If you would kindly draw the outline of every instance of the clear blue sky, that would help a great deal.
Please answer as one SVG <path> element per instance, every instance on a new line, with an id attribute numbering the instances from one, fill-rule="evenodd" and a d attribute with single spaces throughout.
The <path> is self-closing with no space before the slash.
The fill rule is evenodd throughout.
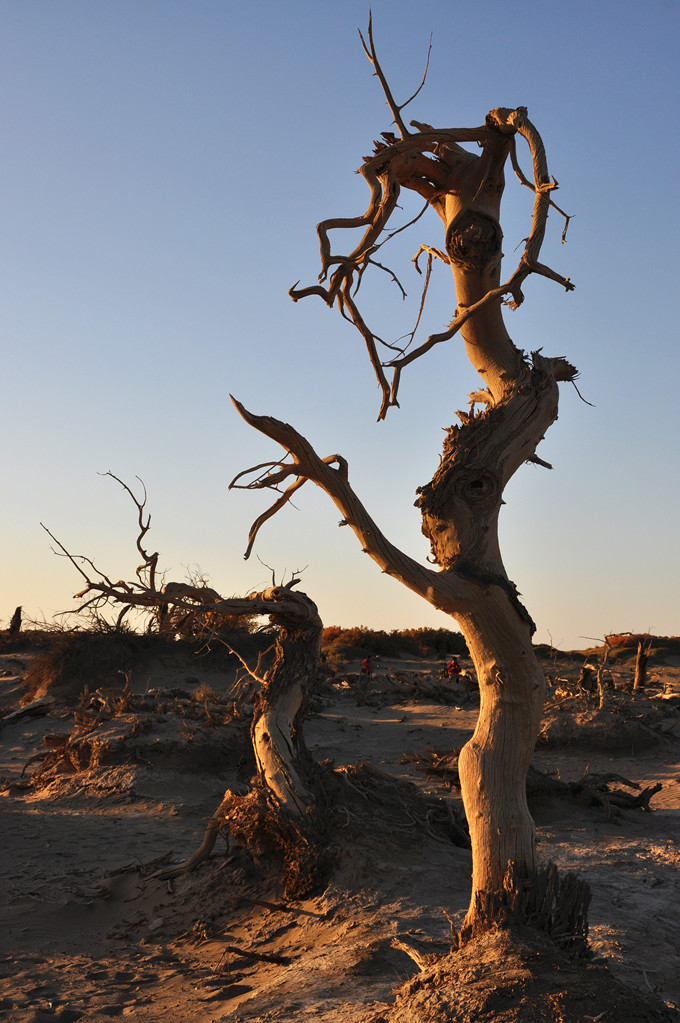
<path id="1" fill-rule="evenodd" d="M 133 575 L 135 510 L 103 470 L 148 484 L 153 544 L 170 579 L 198 564 L 224 595 L 241 594 L 269 582 L 270 572 L 255 558 L 242 561 L 249 524 L 266 507 L 267 495 L 226 491 L 237 471 L 278 454 L 231 409 L 229 391 L 254 410 L 292 422 L 324 455 L 340 451 L 349 461 L 352 484 L 391 539 L 419 558 L 428 554 L 413 501 L 415 488 L 432 477 L 445 428 L 477 382 L 455 340 L 404 372 L 400 408 L 377 425 L 378 394 L 358 334 L 316 298 L 293 305 L 286 292 L 294 282 L 313 283 L 318 271 L 317 220 L 364 211 L 365 183 L 353 173 L 390 117 L 356 34 L 368 22 L 366 2 L 171 0 L 4 0 L 0 5 L 0 103 L 2 238 L 0 249 L 3 438 L 0 623 L 21 603 L 30 616 L 68 608 L 79 581 L 70 565 L 53 555 L 41 519 L 74 551 L 88 555 L 115 579 Z M 525 105 L 544 139 L 561 206 L 574 215 L 566 246 L 559 243 L 561 224 L 551 218 L 545 259 L 577 284 L 571 295 L 543 279 L 528 282 L 524 307 L 507 318 L 518 346 L 568 357 L 581 371 L 579 387 L 594 409 L 564 386 L 559 418 L 539 449 L 554 471 L 525 466 L 508 487 L 500 532 L 506 565 L 539 626 L 537 638 L 572 648 L 614 629 L 680 633 L 678 510 L 680 505 L 677 300 L 680 230 L 677 193 L 680 8 L 676 0 L 574 0 L 570 3 L 373 0 L 375 38 L 396 96 L 410 96 L 422 74 L 430 33 L 434 42 L 427 85 L 406 113 L 437 126 L 477 125 L 492 107 Z M 379 572 L 363 553 L 326 497 L 309 485 L 296 503 L 263 529 L 256 553 L 279 574 L 307 566 L 302 587 L 318 602 L 325 623 L 391 628 L 448 624 L 446 618 Z M 396 337 L 409 327 L 412 315 L 386 278 L 365 281 L 366 311 L 378 331 Z M 421 242 L 442 245 L 440 222 L 434 215 L 422 219 L 389 257 L 414 301 L 420 293 L 408 260 Z M 512 179 L 508 183 L 503 224 L 508 264 L 528 230 L 532 196 Z M 450 280 L 442 268 L 424 322 L 428 332 L 447 322 L 455 306 Z"/>

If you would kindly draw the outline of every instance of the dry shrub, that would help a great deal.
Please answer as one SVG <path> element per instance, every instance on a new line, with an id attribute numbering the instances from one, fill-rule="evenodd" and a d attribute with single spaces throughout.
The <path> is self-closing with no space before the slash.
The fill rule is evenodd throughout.
<path id="1" fill-rule="evenodd" d="M 193 690 L 192 697 L 197 703 L 203 704 L 207 702 L 218 703 L 220 702 L 221 698 L 215 689 L 211 687 L 209 683 L 203 681 Z"/>
<path id="2" fill-rule="evenodd" d="M 569 651 L 563 651 L 556 648 L 549 644 L 543 643 L 533 644 L 533 650 L 537 657 L 558 661 L 570 659 L 574 654 Z"/>
<path id="3" fill-rule="evenodd" d="M 110 630 L 105 632 L 72 630 L 40 633 L 40 652 L 24 678 L 23 703 L 48 696 L 69 702 L 75 701 L 86 688 L 91 691 L 100 687 L 119 687 L 126 673 L 141 670 L 150 658 L 170 654 L 174 656 L 182 654 L 189 658 L 195 658 L 199 667 L 214 670 L 235 667 L 240 663 L 224 644 L 219 643 L 209 649 L 203 643 L 178 640 L 157 634 L 141 634 L 125 631 Z M 257 653 L 271 644 L 271 636 L 265 633 L 250 634 L 245 632 L 234 638 L 234 645 L 244 657 L 256 657 Z"/>
<path id="4" fill-rule="evenodd" d="M 663 648 L 670 653 L 680 654 L 680 637 L 674 636 L 668 637 L 655 635 L 647 633 L 638 634 L 632 633 L 623 633 L 610 635 L 606 637 L 608 644 L 614 648 L 626 648 L 637 649 L 638 643 L 651 643 L 655 647 Z"/>
<path id="5" fill-rule="evenodd" d="M 0 631 L 0 653 L 12 653 L 22 651 L 32 651 L 49 647 L 53 640 L 55 634 L 54 630 L 36 629 L 23 629 L 18 636 L 10 637 L 8 630 Z"/>

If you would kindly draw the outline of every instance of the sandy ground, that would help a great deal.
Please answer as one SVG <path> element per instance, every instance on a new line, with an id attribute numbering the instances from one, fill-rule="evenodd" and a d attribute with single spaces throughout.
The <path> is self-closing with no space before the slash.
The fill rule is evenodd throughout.
<path id="1" fill-rule="evenodd" d="M 415 960 L 393 944 L 396 938 L 426 955 L 448 951 L 451 919 L 460 924 L 469 900 L 470 853 L 423 825 L 417 814 L 399 813 L 357 777 L 355 804 L 337 824 L 340 836 L 331 881 L 320 896 L 300 901 L 285 900 L 276 874 L 220 840 L 209 863 L 171 882 L 147 879 L 159 863 L 186 859 L 199 845 L 205 824 L 227 787 L 245 790 L 252 764 L 247 755 L 247 725 L 221 725 L 191 708 L 191 692 L 205 681 L 218 693 L 228 692 L 234 676 L 192 670 L 165 662 L 134 681 L 139 693 L 162 689 L 142 730 L 137 713 L 104 722 L 104 747 L 128 751 L 118 763 L 46 778 L 47 784 L 31 785 L 21 773 L 29 758 L 44 750 L 44 736 L 71 730 L 73 710 L 55 705 L 47 715 L 9 720 L 0 731 L 1 837 L 0 1018 L 15 1021 L 183 1020 L 189 1023 L 308 1020 L 342 1023 L 386 1019 L 397 987 L 419 972 Z M 545 796 L 532 803 L 542 856 L 591 883 L 590 940 L 594 952 L 634 989 L 657 992 L 670 1008 L 680 1004 L 680 914 L 680 737 L 680 665 L 655 668 L 656 736 L 627 732 L 614 750 L 591 732 L 575 732 L 570 743 L 542 742 L 533 764 L 570 782 L 590 773 L 614 772 L 642 785 L 664 784 L 652 801 L 653 813 L 627 809 L 609 817 L 604 807 Z M 393 671 L 419 678 L 439 665 L 404 661 L 382 663 L 367 698 L 339 675 L 324 686 L 318 707 L 306 725 L 307 742 L 315 757 L 338 768 L 367 761 L 387 774 L 414 782 L 422 793 L 460 800 L 445 777 L 429 777 L 412 762 L 427 749 L 443 753 L 462 746 L 474 728 L 477 712 L 473 697 L 448 704 L 394 691 L 379 680 Z M 19 706 L 20 682 L 32 655 L 21 653 L 0 656 L 3 715 Z M 559 675 L 577 674 L 577 661 L 559 664 Z"/>

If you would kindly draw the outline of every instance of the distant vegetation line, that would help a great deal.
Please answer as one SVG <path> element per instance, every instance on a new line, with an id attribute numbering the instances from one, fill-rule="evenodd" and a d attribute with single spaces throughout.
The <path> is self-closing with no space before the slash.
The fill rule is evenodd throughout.
<path id="1" fill-rule="evenodd" d="M 448 655 L 468 655 L 468 650 L 462 633 L 442 628 L 437 629 L 424 627 L 420 628 L 387 631 L 370 629 L 363 626 L 345 628 L 337 626 L 330 626 L 323 629 L 322 648 L 324 653 L 349 658 L 372 654 L 378 656 L 399 658 L 405 654 L 423 657 L 444 657 Z"/>
<path id="2" fill-rule="evenodd" d="M 397 630 L 377 630 L 362 626 L 347 627 L 332 625 L 323 629 L 322 648 L 325 656 L 345 661 L 369 655 L 397 658 L 408 656 L 439 659 L 451 656 L 469 656 L 464 637 L 460 632 L 443 628 L 420 627 Z M 232 616 L 198 612 L 175 630 L 175 625 L 164 634 L 164 643 L 184 639 L 191 645 L 198 643 L 202 653 L 234 643 L 248 654 L 260 649 L 271 641 L 271 628 L 253 615 Z M 144 634 L 128 626 L 119 628 L 102 620 L 70 628 L 64 624 L 45 628 L 45 623 L 27 622 L 28 628 L 21 629 L 21 623 L 12 620 L 10 629 L 0 629 L 0 650 L 7 652 L 20 648 L 27 642 L 37 645 L 52 645 L 59 634 L 67 637 L 75 633 L 106 633 L 127 636 L 158 636 L 158 625 L 151 616 Z M 639 643 L 651 642 L 650 655 L 680 655 L 680 636 L 658 636 L 647 633 L 622 632 L 607 635 L 606 642 L 612 649 L 612 657 L 625 657 L 634 652 Z M 571 651 L 562 651 L 542 642 L 534 647 L 540 656 L 567 656 Z M 605 647 L 592 647 L 592 653 Z"/>

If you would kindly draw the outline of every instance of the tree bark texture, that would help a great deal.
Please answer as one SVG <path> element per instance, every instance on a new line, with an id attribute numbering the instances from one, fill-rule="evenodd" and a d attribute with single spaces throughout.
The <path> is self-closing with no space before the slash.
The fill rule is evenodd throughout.
<path id="1" fill-rule="evenodd" d="M 273 587 L 262 595 L 265 602 L 271 601 L 270 613 L 278 628 L 273 664 L 264 675 L 262 686 L 257 696 L 251 732 L 260 783 L 265 792 L 293 817 L 300 818 L 313 805 L 312 784 L 313 763 L 305 744 L 302 724 L 317 686 L 321 651 L 322 623 L 315 604 L 304 593 L 294 593 L 282 587 Z"/>

